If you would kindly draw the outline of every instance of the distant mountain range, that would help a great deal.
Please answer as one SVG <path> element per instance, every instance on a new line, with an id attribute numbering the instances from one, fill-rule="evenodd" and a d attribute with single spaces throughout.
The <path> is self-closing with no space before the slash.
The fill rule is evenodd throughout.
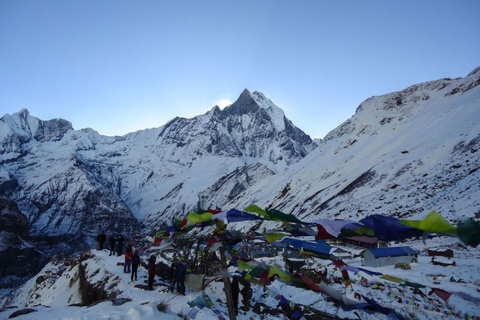
<path id="1" fill-rule="evenodd" d="M 315 142 L 286 118 L 282 110 L 259 92 L 243 91 L 237 101 L 223 110 L 215 106 L 207 113 L 190 119 L 176 118 L 158 128 L 139 131 L 119 137 L 102 136 L 92 129 L 73 130 L 70 122 L 60 119 L 44 121 L 33 116 L 26 110 L 0 118 L 0 195 L 1 213 L 0 254 L 11 258 L 16 262 L 0 262 L 0 286 L 16 285 L 38 270 L 55 252 L 67 253 L 93 246 L 97 234 L 104 229 L 108 234 L 121 233 L 128 238 L 136 232 L 150 233 L 179 216 L 184 217 L 189 211 L 213 207 L 242 209 L 253 203 L 265 208 L 273 208 L 293 214 L 306 221 L 322 218 L 360 218 L 375 213 L 406 218 L 422 217 L 434 209 L 453 223 L 465 217 L 480 217 L 480 69 L 478 68 L 464 78 L 438 80 L 415 85 L 398 92 L 369 98 L 361 104 L 353 116 L 331 132 L 322 140 Z"/>

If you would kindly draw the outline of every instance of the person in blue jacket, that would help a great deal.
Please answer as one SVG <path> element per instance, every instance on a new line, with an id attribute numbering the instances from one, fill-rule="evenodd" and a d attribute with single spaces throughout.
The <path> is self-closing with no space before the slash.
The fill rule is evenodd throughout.
<path id="1" fill-rule="evenodd" d="M 152 255 L 149 259 L 148 268 L 148 288 L 149 290 L 153 290 L 154 276 L 155 278 L 156 270 L 156 256 Z"/>
<path id="2" fill-rule="evenodd" d="M 183 262 L 179 262 L 176 267 L 175 272 L 175 278 L 177 286 L 177 293 L 180 294 L 185 295 L 185 284 L 186 268 Z"/>

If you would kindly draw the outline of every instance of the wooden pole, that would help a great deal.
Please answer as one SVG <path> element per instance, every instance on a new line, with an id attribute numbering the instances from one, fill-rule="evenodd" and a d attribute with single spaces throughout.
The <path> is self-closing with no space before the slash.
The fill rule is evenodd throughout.
<path id="1" fill-rule="evenodd" d="M 236 315 L 235 310 L 232 293 L 230 280 L 229 279 L 227 265 L 226 263 L 225 250 L 222 246 L 220 249 L 220 253 L 222 266 L 224 269 L 225 274 L 223 278 L 224 284 L 224 289 L 226 294 L 226 298 L 227 304 L 230 320 L 236 320 Z"/>

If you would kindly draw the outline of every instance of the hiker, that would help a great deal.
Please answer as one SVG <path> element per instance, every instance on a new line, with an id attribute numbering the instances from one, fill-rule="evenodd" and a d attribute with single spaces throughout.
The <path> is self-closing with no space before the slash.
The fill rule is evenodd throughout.
<path id="1" fill-rule="evenodd" d="M 116 239 L 114 235 L 111 235 L 109 239 L 110 249 L 110 254 L 109 254 L 110 256 L 115 254 L 115 247 Z"/>
<path id="2" fill-rule="evenodd" d="M 132 257 L 132 247 L 131 243 L 129 243 L 125 251 L 125 258 L 124 269 L 124 273 L 130 273 L 131 270 L 130 265 L 131 267 Z"/>
<path id="3" fill-rule="evenodd" d="M 156 271 L 155 268 L 156 256 L 152 255 L 149 259 L 148 266 L 148 290 L 153 290 L 153 284 Z"/>
<path id="4" fill-rule="evenodd" d="M 237 278 L 235 277 L 234 277 L 231 284 L 231 289 L 233 302 L 235 310 L 235 314 L 238 315 L 238 307 L 239 289 L 239 283 Z"/>
<path id="5" fill-rule="evenodd" d="M 122 255 L 123 247 L 124 238 L 123 237 L 120 233 L 117 237 L 117 256 L 121 256 Z"/>
<path id="6" fill-rule="evenodd" d="M 97 250 L 103 250 L 103 246 L 105 242 L 106 238 L 104 231 L 101 232 L 101 233 L 97 235 Z"/>
<path id="7" fill-rule="evenodd" d="M 100 235 L 99 233 L 96 237 L 96 250 L 100 250 Z"/>
<path id="8" fill-rule="evenodd" d="M 132 282 L 135 276 L 135 281 L 137 281 L 137 271 L 141 261 L 139 255 L 138 250 L 135 250 L 131 260 L 132 269 L 131 272 L 131 280 Z"/>
<path id="9" fill-rule="evenodd" d="M 185 284 L 186 268 L 183 262 L 179 262 L 176 267 L 175 274 L 175 279 L 177 286 L 177 293 L 180 294 L 185 295 Z"/>
<path id="10" fill-rule="evenodd" d="M 245 311 L 249 311 L 250 307 L 250 301 L 252 297 L 252 290 L 250 285 L 251 284 L 246 281 L 245 280 L 242 284 L 244 285 L 241 291 L 242 297 L 242 301 L 243 305 L 242 309 Z"/>
<path id="11" fill-rule="evenodd" d="M 175 275 L 176 269 L 177 261 L 178 260 L 174 259 L 171 265 L 170 270 L 170 277 L 172 281 L 172 286 L 171 291 L 173 292 L 176 286 L 176 279 Z"/>

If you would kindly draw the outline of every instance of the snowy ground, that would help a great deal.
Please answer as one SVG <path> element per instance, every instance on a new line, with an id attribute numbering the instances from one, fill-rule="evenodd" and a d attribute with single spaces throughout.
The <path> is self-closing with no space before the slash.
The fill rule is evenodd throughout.
<path id="1" fill-rule="evenodd" d="M 352 296 L 356 293 L 374 300 L 384 307 L 393 309 L 407 319 L 472 319 L 480 317 L 480 250 L 472 248 L 465 248 L 454 238 L 428 239 L 427 242 L 417 241 L 407 243 L 420 252 L 419 261 L 411 265 L 411 270 L 396 269 L 392 267 L 372 268 L 363 267 L 359 258 L 347 262 L 351 268 L 348 273 L 353 284 L 346 289 L 347 295 Z M 107 252 L 92 250 L 93 256 L 86 271 L 94 278 L 106 280 L 111 288 L 119 292 L 116 302 L 108 301 L 97 303 L 87 307 L 70 305 L 80 303 L 81 299 L 77 287 L 73 284 L 76 277 L 75 268 L 63 268 L 50 264 L 20 290 L 12 304 L 17 308 L 4 308 L 0 314 L 0 319 L 8 319 L 11 314 L 26 307 L 37 311 L 19 316 L 18 319 L 50 320 L 55 319 L 166 319 L 191 319 L 189 302 L 203 294 L 187 290 L 185 296 L 173 293 L 157 279 L 157 284 L 152 292 L 134 286 L 140 284 L 144 286 L 148 275 L 143 267 L 139 268 L 138 281 L 131 282 L 129 274 L 123 273 L 123 267 L 116 264 L 123 261 L 123 257 L 109 256 Z M 363 310 L 346 311 L 325 294 L 295 287 L 278 279 L 267 286 L 254 285 L 251 305 L 258 302 L 273 309 L 278 307 L 281 296 L 293 306 L 298 305 L 307 306 L 346 319 L 389 319 L 386 315 L 377 312 L 369 313 Z M 220 314 L 228 319 L 228 311 L 222 282 L 214 281 L 204 290 L 213 303 L 215 309 L 203 308 L 196 313 L 196 320 L 217 319 Z M 455 253 L 456 266 L 445 267 L 431 264 L 426 249 L 451 247 Z M 341 279 L 341 272 L 328 260 L 312 259 L 309 264 L 311 269 L 322 269 L 328 271 L 328 278 L 333 281 Z M 364 271 L 353 272 L 357 267 L 427 286 L 415 292 L 413 287 L 403 286 L 396 282 L 384 279 L 379 275 L 372 275 Z M 429 294 L 432 288 L 438 288 L 453 293 L 446 302 L 435 294 Z M 249 312 L 241 310 L 236 319 L 259 319 L 260 315 L 256 313 L 250 308 Z M 268 265 L 283 268 L 284 264 L 281 257 L 259 259 Z M 271 315 L 265 312 L 261 319 L 289 319 L 282 315 Z M 39 284 L 37 279 L 41 276 L 56 279 L 50 283 L 46 280 Z M 160 302 L 168 307 L 163 312 L 156 309 Z M 333 284 L 338 289 L 345 291 L 343 283 Z M 234 274 L 236 267 L 230 267 L 229 271 Z M 242 303 L 240 294 L 240 308 Z"/>

